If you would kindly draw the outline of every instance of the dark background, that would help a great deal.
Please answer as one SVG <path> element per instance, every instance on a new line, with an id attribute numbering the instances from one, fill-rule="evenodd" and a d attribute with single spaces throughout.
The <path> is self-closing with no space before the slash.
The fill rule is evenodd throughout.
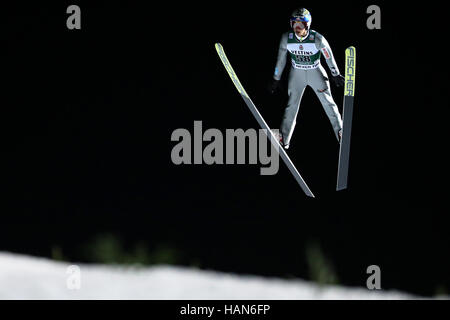
<path id="1" fill-rule="evenodd" d="M 0 250 L 55 258 L 56 252 L 66 260 L 86 262 L 100 261 L 86 252 L 99 250 L 94 244 L 97 236 L 108 234 L 119 240 L 125 252 L 132 251 L 137 242 L 152 253 L 161 248 L 171 249 L 171 263 L 224 271 L 282 277 L 298 277 L 315 280 L 307 248 L 318 247 L 342 285 L 365 286 L 367 265 L 376 264 L 382 268 L 382 286 L 424 295 L 448 292 L 450 285 L 448 247 L 450 237 L 447 226 L 448 162 L 448 51 L 443 34 L 446 11 L 430 1 L 422 6 L 376 2 L 276 2 L 248 4 L 223 2 L 146 4 L 122 1 L 78 1 L 55 4 L 23 4 L 2 9 L 4 26 L 2 79 L 2 188 Z M 257 128 L 257 124 L 232 84 L 215 51 L 214 43 L 220 41 L 245 88 L 271 127 L 278 127 L 286 100 L 285 94 L 270 96 L 265 90 L 273 71 L 281 32 L 287 31 L 290 12 L 301 5 L 311 10 L 313 28 L 327 37 L 342 72 L 345 48 L 353 44 L 357 49 L 357 73 L 349 190 L 335 193 L 338 147 L 325 113 L 311 88 L 305 91 L 289 154 L 317 198 L 307 198 L 282 162 L 277 176 L 259 176 L 259 165 L 173 165 L 170 159 L 172 131 L 180 127 L 193 131 L 194 120 L 203 120 L 203 128 Z M 66 7 L 78 3 L 82 12 L 82 30 L 66 29 Z M 366 9 L 371 3 L 381 6 L 381 30 L 368 30 Z M 342 106 L 342 88 L 331 87 L 340 111 Z"/>

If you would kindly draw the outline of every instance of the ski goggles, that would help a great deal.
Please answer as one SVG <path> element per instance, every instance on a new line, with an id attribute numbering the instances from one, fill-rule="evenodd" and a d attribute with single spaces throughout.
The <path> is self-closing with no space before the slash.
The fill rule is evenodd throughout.
<path id="1" fill-rule="evenodd" d="M 305 24 L 309 22 L 310 21 L 309 17 L 305 16 L 301 17 L 292 17 L 290 18 L 291 24 L 295 23 L 296 22 L 301 22 Z"/>

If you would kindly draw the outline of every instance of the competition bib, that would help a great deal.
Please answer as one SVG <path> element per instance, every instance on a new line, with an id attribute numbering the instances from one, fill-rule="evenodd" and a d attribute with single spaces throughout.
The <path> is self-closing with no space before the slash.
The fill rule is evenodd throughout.
<path id="1" fill-rule="evenodd" d="M 293 32 L 288 32 L 288 38 L 287 49 L 291 58 L 291 62 L 293 67 L 297 69 L 301 69 L 305 70 L 317 68 L 320 64 L 321 51 L 316 48 L 315 41 L 315 31 L 310 31 L 310 33 L 304 41 L 299 41 Z"/>

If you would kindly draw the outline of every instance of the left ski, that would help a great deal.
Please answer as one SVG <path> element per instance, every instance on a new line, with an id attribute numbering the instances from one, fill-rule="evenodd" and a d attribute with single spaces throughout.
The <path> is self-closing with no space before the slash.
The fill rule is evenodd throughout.
<path id="1" fill-rule="evenodd" d="M 310 197 L 315 197 L 292 162 L 283 147 L 281 146 L 276 138 L 250 98 L 241 84 L 232 67 L 228 59 L 225 54 L 223 47 L 220 43 L 216 43 L 215 47 L 220 58 L 234 84 L 241 96 L 256 119 L 261 127 L 263 128 L 269 140 L 275 148 L 279 153 L 282 159 L 306 195 Z"/>

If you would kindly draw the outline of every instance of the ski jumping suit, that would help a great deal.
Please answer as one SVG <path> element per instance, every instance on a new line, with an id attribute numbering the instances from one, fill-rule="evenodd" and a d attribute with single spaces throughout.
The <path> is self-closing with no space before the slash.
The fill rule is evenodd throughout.
<path id="1" fill-rule="evenodd" d="M 289 99 L 284 114 L 280 129 L 283 137 L 283 141 L 285 145 L 289 145 L 296 122 L 296 118 L 298 113 L 301 99 L 305 88 L 309 85 L 314 91 L 318 97 L 330 121 L 337 139 L 339 140 L 338 134 L 342 127 L 342 120 L 337 107 L 331 94 L 330 84 L 325 69 L 321 66 L 320 61 L 321 54 L 323 54 L 330 69 L 333 76 L 339 75 L 339 71 L 331 50 L 327 41 L 322 35 L 313 30 L 309 30 L 307 36 L 300 40 L 293 31 L 284 33 L 281 38 L 276 66 L 274 74 L 274 79 L 279 80 L 286 64 L 287 53 L 289 53 L 292 65 L 289 77 L 288 88 L 288 93 Z"/>

